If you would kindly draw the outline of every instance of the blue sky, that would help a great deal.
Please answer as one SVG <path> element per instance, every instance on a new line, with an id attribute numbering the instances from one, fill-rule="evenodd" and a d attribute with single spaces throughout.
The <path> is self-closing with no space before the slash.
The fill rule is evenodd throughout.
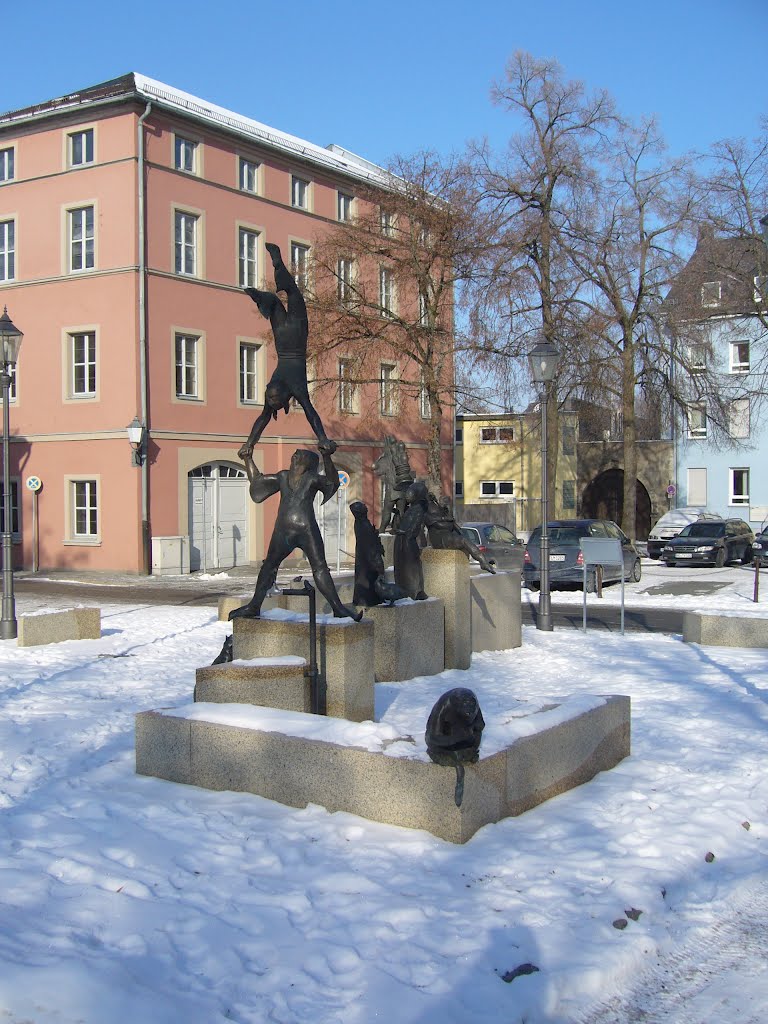
<path id="1" fill-rule="evenodd" d="M 500 146 L 516 127 L 510 116 L 491 106 L 488 89 L 516 48 L 559 60 L 568 77 L 581 79 L 591 88 L 607 88 L 627 116 L 657 115 L 672 152 L 706 148 L 718 138 L 756 134 L 760 114 L 768 114 L 765 48 L 768 0 L 548 0 L 539 4 L 517 0 L 379 0 L 296 0 L 292 2 L 212 0 L 135 0 L 106 5 L 102 0 L 36 0 L 23 4 L 5 4 L 1 22 L 4 57 L 0 111 L 22 107 L 135 70 L 321 145 L 335 142 L 378 162 L 422 148 L 459 151 L 468 139 L 485 135 Z"/>

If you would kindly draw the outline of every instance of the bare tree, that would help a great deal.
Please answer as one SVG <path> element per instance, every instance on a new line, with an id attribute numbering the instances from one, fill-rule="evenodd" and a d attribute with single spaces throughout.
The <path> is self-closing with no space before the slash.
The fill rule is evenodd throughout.
<path id="1" fill-rule="evenodd" d="M 483 238 L 482 214 L 467 163 L 457 158 L 443 159 L 429 152 L 394 159 L 384 185 L 368 185 L 357 194 L 355 215 L 327 231 L 312 250 L 316 287 L 312 310 L 315 327 L 313 353 L 328 371 L 324 381 L 339 386 L 329 355 L 344 353 L 350 360 L 348 384 L 353 387 L 378 381 L 381 358 L 394 358 L 401 364 L 398 385 L 405 395 L 418 396 L 429 425 L 428 474 L 433 486 L 440 488 L 441 468 L 440 435 L 444 415 L 456 402 L 455 359 L 467 347 L 454 329 L 456 288 L 474 275 Z"/>

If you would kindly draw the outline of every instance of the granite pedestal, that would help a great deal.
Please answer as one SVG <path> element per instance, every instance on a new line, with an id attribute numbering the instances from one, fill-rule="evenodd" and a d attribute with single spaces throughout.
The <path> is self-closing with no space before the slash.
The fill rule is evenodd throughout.
<path id="1" fill-rule="evenodd" d="M 432 598 L 425 601 L 405 600 L 391 606 L 381 605 L 364 609 L 364 619 L 372 621 L 374 628 L 374 665 L 376 682 L 407 680 L 418 676 L 433 675 L 444 670 L 444 606 L 442 601 Z"/>
<path id="2" fill-rule="evenodd" d="M 503 650 L 520 647 L 522 643 L 521 616 L 521 596 L 520 573 L 498 571 L 495 575 L 483 572 L 470 576 L 472 652 Z"/>
<path id="3" fill-rule="evenodd" d="M 307 662 L 303 657 L 287 657 L 273 659 L 261 658 L 250 660 L 235 660 L 231 662 L 197 668 L 194 695 L 195 702 L 251 704 L 298 712 L 312 712 L 310 682 L 305 673 Z"/>
<path id="4" fill-rule="evenodd" d="M 18 619 L 18 630 L 17 647 L 25 647 L 62 642 L 67 640 L 98 639 L 101 635 L 101 613 L 99 608 L 76 608 L 22 615 Z"/>
<path id="5" fill-rule="evenodd" d="M 425 548 L 421 556 L 424 575 L 424 589 L 429 596 L 439 598 L 444 602 L 445 610 L 444 620 L 445 630 L 445 669 L 467 669 L 471 666 L 472 638 L 469 559 L 465 553 L 460 551 Z"/>

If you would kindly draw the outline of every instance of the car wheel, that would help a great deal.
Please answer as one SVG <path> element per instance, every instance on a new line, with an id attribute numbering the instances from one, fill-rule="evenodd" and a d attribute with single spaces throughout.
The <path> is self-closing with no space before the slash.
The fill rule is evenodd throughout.
<path id="1" fill-rule="evenodd" d="M 676 562 L 674 561 L 665 560 L 665 563 L 666 567 L 674 567 L 676 566 Z"/>
<path id="2" fill-rule="evenodd" d="M 632 567 L 631 580 L 636 583 L 640 582 L 642 573 L 640 560 L 638 558 Z"/>
<path id="3" fill-rule="evenodd" d="M 753 560 L 753 550 L 750 544 L 745 550 L 741 560 L 741 563 L 745 565 L 750 564 Z"/>
<path id="4" fill-rule="evenodd" d="M 715 567 L 720 568 L 724 567 L 726 560 L 726 553 L 724 549 L 719 549 L 716 554 L 715 559 Z"/>
<path id="5" fill-rule="evenodd" d="M 653 560 L 657 560 L 661 559 L 659 554 L 650 553 L 649 551 L 648 556 L 648 557 Z"/>

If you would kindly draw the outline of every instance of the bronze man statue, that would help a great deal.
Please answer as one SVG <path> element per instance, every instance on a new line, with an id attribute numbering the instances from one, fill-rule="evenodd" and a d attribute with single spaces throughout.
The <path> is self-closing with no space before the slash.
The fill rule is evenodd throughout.
<path id="1" fill-rule="evenodd" d="M 311 427 L 321 446 L 327 446 L 331 454 L 336 450 L 336 443 L 328 440 L 321 420 L 310 399 L 307 380 L 307 354 L 308 322 L 305 302 L 293 276 L 283 262 L 279 245 L 267 243 L 266 248 L 270 254 L 274 269 L 276 290 L 287 294 L 287 309 L 276 293 L 246 287 L 245 291 L 257 305 L 263 317 L 270 321 L 278 360 L 276 368 L 265 390 L 264 408 L 255 421 L 241 452 L 250 454 L 271 419 L 276 419 L 280 409 L 288 412 L 291 398 L 295 399 L 301 406 Z"/>
<path id="2" fill-rule="evenodd" d="M 456 522 L 450 498 L 446 495 L 438 498 L 430 492 L 425 519 L 430 545 L 435 549 L 448 549 L 464 551 L 469 557 L 477 561 L 483 570 L 492 574 L 496 572 L 494 566 L 483 554 L 478 547 L 464 536 Z"/>
<path id="3" fill-rule="evenodd" d="M 248 604 L 230 612 L 229 619 L 241 617 L 258 619 L 264 598 L 275 583 L 279 566 L 295 548 L 301 549 L 309 561 L 317 588 L 327 601 L 336 617 L 350 617 L 359 622 L 364 612 L 347 607 L 341 602 L 326 561 L 323 540 L 314 514 L 313 499 L 318 492 L 323 495 L 323 504 L 339 489 L 339 476 L 331 457 L 330 441 L 321 447 L 325 474 L 318 472 L 319 458 L 315 452 L 299 449 L 294 452 L 289 469 L 272 474 L 262 474 L 256 466 L 250 452 L 242 454 L 250 483 L 250 496 L 257 504 L 279 491 L 280 501 L 277 518 L 266 556 L 259 571 L 253 597 Z"/>

